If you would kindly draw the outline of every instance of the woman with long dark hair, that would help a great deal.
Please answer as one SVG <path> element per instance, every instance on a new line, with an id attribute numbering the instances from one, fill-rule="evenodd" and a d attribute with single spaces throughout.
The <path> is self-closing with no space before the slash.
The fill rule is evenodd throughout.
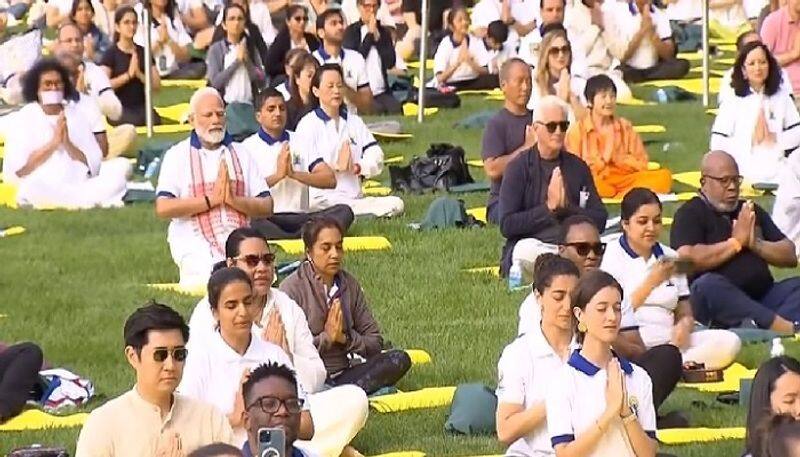
<path id="1" fill-rule="evenodd" d="M 84 37 L 84 58 L 93 61 L 99 61 L 102 56 L 111 45 L 109 37 L 102 31 L 98 27 L 94 22 L 95 10 L 91 0 L 74 0 L 72 6 L 70 13 L 70 18 L 78 28 Z"/>
<path id="2" fill-rule="evenodd" d="M 762 451 L 764 447 L 766 439 L 762 425 L 767 418 L 774 414 L 785 414 L 800 420 L 800 363 L 797 359 L 787 356 L 781 356 L 765 361 L 758 369 L 754 378 L 750 393 L 747 421 L 747 433 L 745 441 L 745 451 L 753 457 L 763 457 Z"/>
<path id="3" fill-rule="evenodd" d="M 286 24 L 278 33 L 269 49 L 265 65 L 266 70 L 270 77 L 274 78 L 284 74 L 284 68 L 286 55 L 290 50 L 298 48 L 304 49 L 311 53 L 319 48 L 320 44 L 319 40 L 312 34 L 306 31 L 306 27 L 309 23 L 309 16 L 308 11 L 305 6 L 297 4 L 291 4 L 287 9 Z"/>
<path id="4" fill-rule="evenodd" d="M 311 54 L 304 51 L 299 52 L 294 58 L 290 58 L 294 50 L 289 53 L 290 61 L 286 64 L 289 70 L 287 82 L 285 86 L 289 95 L 286 99 L 287 109 L 287 122 L 286 129 L 294 132 L 300 120 L 304 116 L 314 108 L 314 97 L 312 91 L 312 84 L 315 76 L 320 66 L 318 62 Z"/>
<path id="5" fill-rule="evenodd" d="M 190 53 L 190 47 L 192 40 L 185 28 L 174 0 L 153 0 L 149 2 L 151 11 L 152 23 L 150 31 L 152 53 L 158 71 L 161 77 L 169 79 L 196 79 L 205 76 L 205 63 L 200 60 L 192 60 Z M 134 7 L 138 13 L 139 25 L 135 38 L 136 43 L 142 47 L 146 43 L 143 19 L 143 3 L 137 3 Z"/>

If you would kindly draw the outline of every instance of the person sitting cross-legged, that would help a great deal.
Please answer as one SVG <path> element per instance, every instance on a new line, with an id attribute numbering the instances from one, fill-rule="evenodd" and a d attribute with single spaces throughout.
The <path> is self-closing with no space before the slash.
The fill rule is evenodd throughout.
<path id="1" fill-rule="evenodd" d="M 626 119 L 616 116 L 616 88 L 611 78 L 605 75 L 598 75 L 590 78 L 586 83 L 585 94 L 590 110 L 586 116 L 570 126 L 565 139 L 566 150 L 584 159 L 590 169 L 599 195 L 604 198 L 609 197 L 621 198 L 631 189 L 637 187 L 645 187 L 662 194 L 669 193 L 672 180 L 671 172 L 664 168 L 657 170 L 648 171 L 648 155 L 641 137 L 635 132 L 631 123 Z"/>
<path id="2" fill-rule="evenodd" d="M 785 334 L 797 333 L 800 329 L 800 277 L 792 277 L 776 282 L 769 267 L 795 268 L 798 264 L 794 243 L 779 230 L 767 212 L 753 202 L 740 199 L 741 174 L 733 156 L 721 151 L 712 151 L 704 156 L 701 165 L 701 184 L 700 195 L 687 202 L 676 211 L 671 232 L 671 244 L 679 256 L 692 262 L 696 271 L 690 278 L 691 300 L 696 321 L 714 328 L 736 327 L 752 321 L 759 327 Z"/>
<path id="3" fill-rule="evenodd" d="M 226 418 L 212 406 L 174 393 L 181 380 L 187 355 L 186 345 L 189 337 L 189 329 L 180 314 L 165 305 L 152 302 L 132 313 L 124 324 L 125 357 L 136 372 L 136 384 L 130 391 L 108 402 L 91 412 L 79 435 L 75 457 L 107 457 L 179 455 L 216 442 L 235 444 L 234 436 Z"/>
<path id="4" fill-rule="evenodd" d="M 434 78 L 428 83 L 429 87 L 437 88 L 447 86 L 454 87 L 459 90 L 472 90 L 493 89 L 499 86 L 497 75 L 489 74 L 488 67 L 490 56 L 482 40 L 469 32 L 470 23 L 469 16 L 465 8 L 455 8 L 448 13 L 448 26 L 450 33 L 441 40 L 434 56 Z"/>
<path id="5" fill-rule="evenodd" d="M 245 140 L 242 144 L 248 151 L 269 186 L 274 204 L 273 213 L 270 217 L 251 220 L 251 226 L 257 229 L 268 239 L 293 239 L 300 238 L 302 226 L 313 217 L 324 215 L 334 218 L 346 231 L 354 220 L 354 214 L 350 207 L 344 204 L 338 204 L 316 212 L 309 212 L 308 193 L 310 187 L 325 189 L 332 189 L 336 187 L 336 177 L 332 168 L 318 155 L 316 150 L 297 148 L 293 133 L 284 129 L 287 119 L 287 107 L 283 97 L 277 90 L 269 88 L 257 96 L 256 117 L 261 127 L 258 132 Z"/>
<path id="6" fill-rule="evenodd" d="M 534 147 L 522 153 L 507 165 L 500 189 L 500 230 L 506 240 L 503 250 L 500 271 L 505 277 L 513 263 L 518 263 L 523 272 L 529 277 L 536 257 L 543 252 L 556 252 L 561 229 L 560 224 L 567 217 L 573 214 L 589 215 L 599 229 L 604 229 L 607 216 L 607 212 L 598 195 L 588 167 L 580 158 L 564 151 L 564 137 L 569 125 L 567 118 L 568 106 L 556 96 L 544 96 L 534 111 L 534 127 L 538 141 Z"/>
<path id="7" fill-rule="evenodd" d="M 28 400 L 32 397 L 31 392 L 35 391 L 35 387 L 40 382 L 39 371 L 42 367 L 43 359 L 42 349 L 34 343 L 28 342 L 23 342 L 5 347 L 0 347 L 0 423 L 10 420 L 22 412 Z"/>
<path id="8" fill-rule="evenodd" d="M 204 284 L 214 263 L 224 259 L 224 243 L 232 230 L 247 225 L 250 217 L 266 217 L 272 213 L 272 201 L 267 183 L 259 173 L 249 154 L 233 145 L 232 139 L 226 132 L 226 120 L 223 100 L 215 89 L 206 87 L 198 90 L 191 96 L 189 120 L 194 129 L 189 137 L 167 150 L 161 165 L 156 194 L 155 210 L 157 216 L 171 220 L 167 236 L 173 260 L 179 268 L 181 285 L 190 287 Z"/>

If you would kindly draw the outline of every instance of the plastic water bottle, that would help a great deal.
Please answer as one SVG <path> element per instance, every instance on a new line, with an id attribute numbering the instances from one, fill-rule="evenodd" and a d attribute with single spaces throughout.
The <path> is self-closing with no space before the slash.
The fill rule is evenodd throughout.
<path id="1" fill-rule="evenodd" d="M 159 167 L 161 159 L 160 157 L 156 157 L 149 163 L 144 174 L 145 179 L 151 179 L 155 174 Z"/>
<path id="2" fill-rule="evenodd" d="M 508 284 L 509 290 L 514 290 L 522 286 L 522 269 L 520 264 L 518 261 L 513 263 L 509 271 L 508 278 Z"/>
<path id="3" fill-rule="evenodd" d="M 658 102 L 658 103 L 663 104 L 668 103 L 669 100 L 666 92 L 663 88 L 659 88 L 656 92 L 656 98 Z"/>
<path id="4" fill-rule="evenodd" d="M 770 354 L 772 358 L 783 356 L 785 352 L 785 349 L 782 343 L 781 338 L 777 337 L 773 338 L 771 347 Z"/>

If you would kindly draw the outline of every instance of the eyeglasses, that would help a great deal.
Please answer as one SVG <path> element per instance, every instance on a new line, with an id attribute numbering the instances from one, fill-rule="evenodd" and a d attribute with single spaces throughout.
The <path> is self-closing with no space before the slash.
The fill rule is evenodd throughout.
<path id="1" fill-rule="evenodd" d="M 569 45 L 563 45 L 565 46 L 557 47 L 552 47 L 548 50 L 549 54 L 554 56 L 559 54 L 560 53 L 565 55 L 571 53 L 571 46 Z"/>
<path id="2" fill-rule="evenodd" d="M 248 267 L 253 268 L 258 266 L 259 262 L 263 262 L 264 264 L 268 266 L 273 264 L 275 259 L 275 254 L 271 253 L 268 253 L 260 255 L 252 254 L 238 257 L 234 257 L 233 260 L 238 261 L 243 261 Z"/>
<path id="3" fill-rule="evenodd" d="M 606 243 L 601 243 L 576 242 L 572 243 L 565 243 L 564 246 L 569 246 L 574 248 L 579 256 L 584 257 L 588 256 L 588 255 L 591 250 L 595 255 L 600 256 L 604 254 L 606 247 Z"/>
<path id="4" fill-rule="evenodd" d="M 165 361 L 170 354 L 171 354 L 173 361 L 178 362 L 184 362 L 186 359 L 188 354 L 188 350 L 183 346 L 170 349 L 165 347 L 158 347 L 154 349 L 153 354 L 153 358 L 155 362 L 161 363 Z"/>
<path id="5" fill-rule="evenodd" d="M 559 128 L 561 132 L 565 133 L 570 125 L 569 121 L 565 121 L 551 122 L 543 123 L 545 122 L 538 121 L 536 122 L 546 127 L 547 131 L 552 134 L 555 133 L 557 128 Z"/>
<path id="6" fill-rule="evenodd" d="M 256 406 L 258 406 L 265 414 L 274 414 L 278 412 L 282 404 L 289 414 L 296 414 L 300 412 L 304 404 L 304 400 L 297 398 L 289 398 L 282 400 L 279 398 L 271 396 L 265 396 L 259 398 L 248 407 L 248 410 Z"/>
<path id="7" fill-rule="evenodd" d="M 291 18 L 297 22 L 307 22 L 308 20 L 308 16 L 295 16 Z"/>
<path id="8" fill-rule="evenodd" d="M 720 183 L 724 187 L 729 187 L 732 183 L 738 188 L 742 183 L 744 178 L 740 175 L 731 176 L 717 177 L 709 175 L 702 175 L 702 177 L 711 179 Z"/>

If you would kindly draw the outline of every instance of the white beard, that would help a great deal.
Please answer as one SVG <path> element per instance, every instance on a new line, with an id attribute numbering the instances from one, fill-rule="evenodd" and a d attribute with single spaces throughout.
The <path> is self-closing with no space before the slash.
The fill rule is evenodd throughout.
<path id="1" fill-rule="evenodd" d="M 215 130 L 197 131 L 197 134 L 204 142 L 217 145 L 221 143 L 225 135 L 224 128 L 219 130 Z"/>

